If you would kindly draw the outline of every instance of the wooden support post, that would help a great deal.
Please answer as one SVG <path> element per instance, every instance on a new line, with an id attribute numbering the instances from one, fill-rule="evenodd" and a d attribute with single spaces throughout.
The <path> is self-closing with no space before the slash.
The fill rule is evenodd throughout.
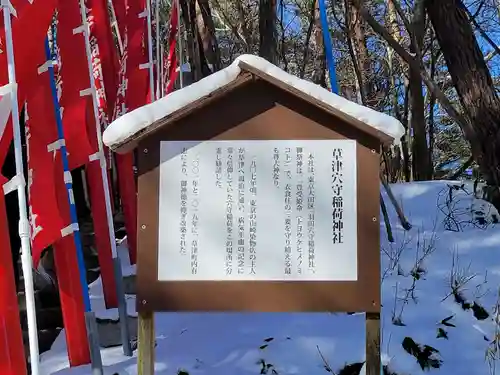
<path id="1" fill-rule="evenodd" d="M 366 375 L 380 375 L 381 373 L 380 343 L 380 313 L 366 313 Z"/>
<path id="2" fill-rule="evenodd" d="M 150 312 L 145 313 L 139 313 L 138 320 L 138 375 L 154 375 L 155 349 L 155 341 L 154 318 L 154 313 Z"/>

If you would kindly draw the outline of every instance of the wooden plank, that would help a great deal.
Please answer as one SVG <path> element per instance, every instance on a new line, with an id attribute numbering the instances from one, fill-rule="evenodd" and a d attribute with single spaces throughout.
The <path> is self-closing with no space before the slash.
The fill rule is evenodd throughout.
<path id="1" fill-rule="evenodd" d="M 139 313 L 138 320 L 138 375 L 154 375 L 155 347 L 154 313 L 149 312 L 144 313 Z"/>
<path id="2" fill-rule="evenodd" d="M 380 343 L 380 313 L 366 313 L 366 375 L 380 375 L 381 373 Z"/>

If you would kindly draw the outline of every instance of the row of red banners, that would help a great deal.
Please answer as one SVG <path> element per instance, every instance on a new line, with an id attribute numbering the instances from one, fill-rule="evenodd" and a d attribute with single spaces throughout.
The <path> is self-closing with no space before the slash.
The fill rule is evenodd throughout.
<path id="1" fill-rule="evenodd" d="M 69 182 L 68 172 L 64 174 L 60 149 L 65 144 L 70 170 L 84 165 L 88 182 L 94 229 L 107 308 L 117 306 L 111 248 L 97 134 L 98 129 L 103 130 L 109 122 L 125 113 L 148 103 L 153 89 L 148 84 L 147 17 L 145 0 L 116 0 L 112 0 L 123 48 L 121 57 L 113 37 L 107 0 L 85 0 L 87 28 L 83 24 L 79 0 L 10 0 L 17 14 L 12 20 L 12 28 L 19 109 L 24 106 L 28 172 L 27 181 L 33 259 L 36 266 L 43 250 L 52 245 L 54 250 L 69 356 L 71 365 L 90 363 L 85 326 L 82 290 L 77 281 L 78 269 L 75 244 L 73 236 L 76 229 L 71 221 L 65 182 Z M 0 340 L 0 366 L 3 374 L 25 374 L 24 355 L 21 366 L 17 350 L 13 350 L 12 343 L 22 344 L 15 322 L 17 306 L 11 273 L 5 271 L 0 276 L 0 334 L 4 331 L 8 340 Z M 117 156 L 119 187 L 125 219 L 131 262 L 135 264 L 136 226 L 136 192 L 132 154 Z M 168 54 L 161 63 L 165 65 L 165 94 L 172 91 L 177 72 L 177 63 L 175 55 L 175 35 L 177 31 L 177 8 L 172 9 Z M 4 25 L 0 20 L 0 86 L 8 84 Z M 4 196 L 0 196 L 0 246 L 5 253 L 10 247 L 10 241 L 5 227 Z M 47 61 L 45 43 L 48 29 L 54 22 L 56 32 L 48 33 L 57 38 L 54 45 L 57 52 L 57 61 Z M 4 161 L 13 136 L 11 124 L 7 124 L 0 138 L 0 163 Z M 51 86 L 50 66 L 55 73 L 57 94 L 60 110 L 59 114 L 55 111 Z M 61 116 L 64 139 L 59 138 L 55 121 L 57 115 Z M 90 42 L 92 71 L 90 75 L 86 49 L 86 37 Z M 98 125 L 94 113 L 94 102 L 91 78 L 97 99 Z M 0 175 L 0 182 L 6 179 Z"/>

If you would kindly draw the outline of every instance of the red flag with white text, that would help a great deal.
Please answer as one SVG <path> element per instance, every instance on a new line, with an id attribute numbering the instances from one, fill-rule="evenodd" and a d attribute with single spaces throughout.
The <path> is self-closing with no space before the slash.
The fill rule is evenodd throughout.
<path id="1" fill-rule="evenodd" d="M 112 120 L 116 101 L 118 82 L 119 65 L 118 52 L 113 37 L 108 11 L 108 4 L 106 0 L 86 0 L 87 19 L 90 32 L 89 39 L 91 51 L 92 67 L 98 105 L 99 122 L 101 131 L 102 132 Z M 109 176 L 112 165 L 112 155 L 108 148 L 104 147 L 105 156 L 108 161 L 107 166 Z M 95 138 L 95 130 L 89 128 L 90 133 Z M 112 194 L 111 181 L 110 175 L 108 178 L 110 185 L 110 194 Z"/>
<path id="2" fill-rule="evenodd" d="M 63 177 L 55 161 L 60 145 L 56 124 L 56 120 L 50 84 L 50 76 L 44 61 L 46 56 L 42 53 L 39 57 L 40 67 L 30 89 L 27 94 L 25 121 L 25 127 L 27 150 L 28 184 L 29 212 L 31 227 L 32 254 L 35 266 L 38 262 L 42 251 L 62 237 L 61 230 L 70 223 L 64 223 L 60 214 L 56 192 L 58 181 L 63 182 Z"/>
<path id="3" fill-rule="evenodd" d="M 73 169 L 88 163 L 90 155 L 97 151 L 92 145 L 90 136 L 87 129 L 88 124 L 86 118 L 88 107 L 93 105 L 93 101 L 89 78 L 87 58 L 79 0 L 58 0 L 57 39 L 59 72 L 57 78 L 57 82 L 59 93 L 59 103 L 61 108 L 64 134 L 68 156 L 69 168 Z"/>
<path id="4" fill-rule="evenodd" d="M 103 131 L 106 127 L 112 114 L 116 93 L 117 80 L 115 62 L 118 63 L 110 28 L 106 0 L 86 0 L 86 16 L 90 31 L 89 40 L 91 54 L 92 72 L 92 78 L 96 92 L 98 119 L 100 123 L 96 124 L 93 106 L 87 107 L 87 128 L 91 144 L 95 151 L 99 149 L 97 126 L 99 126 L 99 132 Z M 106 307 L 113 308 L 118 306 L 112 254 L 112 239 L 109 234 L 109 226 L 107 212 L 104 180 L 101 168 L 100 160 L 96 157 L 87 165 L 85 170 L 88 183 L 90 201 L 95 234 L 95 241 L 98 251 Z M 111 189 L 109 188 L 111 202 Z"/>
<path id="5" fill-rule="evenodd" d="M 106 0 L 86 0 L 87 14 L 87 18 L 90 30 L 89 40 L 91 45 L 93 70 L 99 102 L 100 111 L 105 111 L 107 118 L 107 122 L 111 122 L 116 98 L 116 89 L 118 85 L 118 77 L 119 65 L 118 52 L 113 37 Z"/>
<path id="6" fill-rule="evenodd" d="M 151 91 L 155 88 L 149 87 L 148 80 L 149 71 L 148 50 L 148 41 L 146 37 L 147 17 L 145 0 L 129 0 L 127 4 L 128 8 L 124 23 L 120 21 L 124 31 L 123 46 L 123 54 L 121 59 L 118 90 L 114 118 L 117 118 L 129 111 L 133 110 L 148 103 L 150 99 Z M 129 255 L 132 264 L 136 263 L 137 215 L 136 188 L 135 184 L 133 154 L 116 155 L 118 171 L 120 194 L 122 198 L 129 249 Z"/>
<path id="7" fill-rule="evenodd" d="M 44 52 L 44 41 L 57 4 L 57 0 L 36 0 L 31 3 L 26 0 L 12 0 L 11 2 L 17 13 L 17 17 L 12 17 L 12 28 L 18 99 L 19 105 L 21 107 L 24 100 L 27 87 L 33 84 L 31 80 L 33 69 L 37 69 L 36 62 L 36 56 Z M 5 42 L 5 33 L 3 21 L 3 10 L 0 9 L 0 85 L 6 85 L 8 82 L 8 75 L 6 49 Z M 3 134 L 0 140 L 0 162 L 4 161 L 13 138 L 12 125 L 7 125 Z"/>
<path id="8" fill-rule="evenodd" d="M 54 97 L 51 85 L 51 76 L 46 63 L 38 70 L 39 78 L 39 84 L 34 85 L 38 89 L 35 101 L 29 92 L 28 99 L 28 132 L 29 161 L 28 166 L 31 170 L 32 178 L 29 186 L 30 218 L 33 237 L 32 248 L 34 262 L 38 261 L 42 250 L 49 243 L 53 246 L 55 263 L 62 309 L 69 362 L 72 367 L 90 363 L 90 359 L 85 324 L 85 312 L 82 286 L 79 281 L 79 276 L 78 258 L 74 232 L 78 230 L 77 223 L 72 223 L 70 211 L 70 197 L 71 191 L 67 190 L 66 183 L 71 183 L 71 173 L 63 169 L 63 151 L 62 146 L 65 139 L 60 139 L 56 119 L 54 104 Z M 39 237 L 45 235 L 43 244 Z M 58 66 L 53 69 L 58 71 L 62 68 Z M 45 58 L 45 50 L 40 59 Z M 85 127 L 85 112 L 83 125 Z"/>
<path id="9" fill-rule="evenodd" d="M 151 90 L 155 89 L 149 87 L 149 65 L 147 30 L 147 13 L 145 4 L 145 0 L 128 0 L 127 25 L 127 48 L 128 52 L 127 67 L 127 85 L 133 89 L 128 91 L 126 97 L 126 107 L 131 111 L 150 102 Z"/>
<path id="10" fill-rule="evenodd" d="M 113 118 L 116 119 L 124 114 L 148 103 L 150 93 L 149 82 L 148 56 L 147 49 L 146 20 L 145 0 L 129 0 L 127 14 L 125 18 L 125 26 L 123 44 L 124 51 L 120 61 L 119 82 L 115 109 Z M 133 90 L 128 90 L 129 87 L 133 87 Z"/>

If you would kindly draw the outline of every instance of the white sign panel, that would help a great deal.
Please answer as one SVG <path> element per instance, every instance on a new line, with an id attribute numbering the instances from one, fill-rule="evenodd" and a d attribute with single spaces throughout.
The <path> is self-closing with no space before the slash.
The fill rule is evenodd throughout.
<path id="1" fill-rule="evenodd" d="M 159 222 L 158 281 L 218 280 L 223 281 L 249 280 L 352 281 L 357 279 L 357 213 L 356 190 L 356 142 L 349 140 L 286 140 L 280 141 L 239 141 L 161 142 Z"/>

